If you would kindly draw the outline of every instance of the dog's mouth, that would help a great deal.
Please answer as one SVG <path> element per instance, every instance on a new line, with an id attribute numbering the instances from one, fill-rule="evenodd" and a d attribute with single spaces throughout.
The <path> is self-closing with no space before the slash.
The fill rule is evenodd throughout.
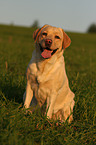
<path id="1" fill-rule="evenodd" d="M 52 50 L 48 47 L 44 48 L 39 44 L 41 52 L 41 56 L 44 58 L 50 58 L 58 49 L 58 48 L 54 50 Z"/>

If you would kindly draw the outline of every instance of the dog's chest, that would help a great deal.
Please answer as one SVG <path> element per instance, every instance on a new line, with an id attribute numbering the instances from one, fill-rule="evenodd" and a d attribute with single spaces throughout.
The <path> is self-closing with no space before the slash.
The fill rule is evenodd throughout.
<path id="1" fill-rule="evenodd" d="M 40 102 L 44 102 L 48 96 L 49 96 L 53 93 L 51 92 L 56 92 L 57 89 L 58 91 L 58 86 L 61 86 L 62 84 L 63 78 L 61 77 L 63 74 L 64 73 L 63 69 L 64 65 L 62 57 L 61 60 L 59 60 L 56 62 L 52 64 L 53 63 L 44 63 L 46 62 L 42 63 L 42 62 L 37 64 L 35 61 L 30 63 L 29 66 L 30 72 L 30 76 L 29 78 L 31 87 L 35 93 L 35 96 L 39 103 Z"/>
<path id="2" fill-rule="evenodd" d="M 31 63 L 29 66 L 30 71 L 30 75 L 29 73 L 31 87 L 35 93 L 35 96 L 37 100 L 43 104 L 46 99 L 46 97 L 47 97 L 49 96 L 52 89 L 52 82 L 50 73 L 47 72 L 51 70 L 46 69 L 45 67 L 41 67 L 39 64 L 39 66 L 35 63 Z M 47 71 L 44 71 L 45 68 Z M 46 67 L 48 67 L 47 65 Z"/>
<path id="3" fill-rule="evenodd" d="M 51 76 L 50 78 L 51 74 L 52 71 L 53 67 L 54 66 L 50 66 L 50 64 L 46 64 L 46 65 L 43 63 L 44 64 L 40 63 L 31 63 L 30 65 L 29 63 L 30 75 L 30 79 L 31 79 L 33 83 L 42 84 L 46 82 L 47 81 L 48 83 L 48 79 L 50 82 Z"/>

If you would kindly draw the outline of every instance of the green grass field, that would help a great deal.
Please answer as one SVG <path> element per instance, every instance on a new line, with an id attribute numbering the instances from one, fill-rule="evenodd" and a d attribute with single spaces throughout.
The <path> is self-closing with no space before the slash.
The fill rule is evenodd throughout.
<path id="1" fill-rule="evenodd" d="M 68 75 L 70 87 L 75 94 L 75 105 L 73 115 L 74 119 L 72 123 L 68 125 L 67 121 L 61 124 L 59 121 L 48 120 L 40 111 L 41 110 L 37 110 L 32 114 L 28 113 L 23 109 L 23 94 L 25 90 L 26 84 L 26 78 L 25 74 L 27 66 L 31 58 L 34 47 L 34 42 L 32 36 L 34 29 L 32 28 L 20 27 L 8 26 L 0 25 L 0 145 L 43 145 L 92 145 L 96 144 L 96 34 L 88 34 L 68 33 L 72 41 L 71 45 L 64 53 L 67 75 Z"/>

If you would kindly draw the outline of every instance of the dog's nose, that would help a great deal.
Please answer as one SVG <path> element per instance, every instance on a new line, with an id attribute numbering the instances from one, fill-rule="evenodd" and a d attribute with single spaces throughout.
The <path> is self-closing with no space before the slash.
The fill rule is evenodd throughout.
<path id="1" fill-rule="evenodd" d="M 49 46 L 50 47 L 52 43 L 52 40 L 50 39 L 46 39 L 45 42 L 46 46 Z"/>

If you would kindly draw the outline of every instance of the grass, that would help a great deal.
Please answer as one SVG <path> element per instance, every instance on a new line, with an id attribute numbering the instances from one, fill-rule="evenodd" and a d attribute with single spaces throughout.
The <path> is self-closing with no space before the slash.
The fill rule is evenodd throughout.
<path id="1" fill-rule="evenodd" d="M 96 142 L 96 128 L 95 130 L 96 124 L 96 34 L 88 34 L 68 33 L 71 38 L 72 42 L 70 47 L 65 50 L 64 54 L 66 65 L 66 69 L 69 80 L 70 87 L 75 94 L 75 104 L 73 116 L 74 118 L 73 122 L 69 125 L 67 122 L 60 124 L 60 122 L 58 121 L 49 120 L 42 114 L 40 110 L 36 110 L 33 114 L 28 113 L 23 109 L 23 101 L 22 97 L 25 90 L 26 83 L 26 79 L 25 74 L 27 66 L 31 58 L 34 47 L 34 43 L 33 41 L 32 34 L 34 30 L 33 28 L 19 27 L 10 26 L 4 25 L 0 25 L 0 145 L 11 145 L 15 144 L 18 145 L 22 144 L 27 145 L 58 145 L 79 145 L 83 144 L 94 145 Z"/>

